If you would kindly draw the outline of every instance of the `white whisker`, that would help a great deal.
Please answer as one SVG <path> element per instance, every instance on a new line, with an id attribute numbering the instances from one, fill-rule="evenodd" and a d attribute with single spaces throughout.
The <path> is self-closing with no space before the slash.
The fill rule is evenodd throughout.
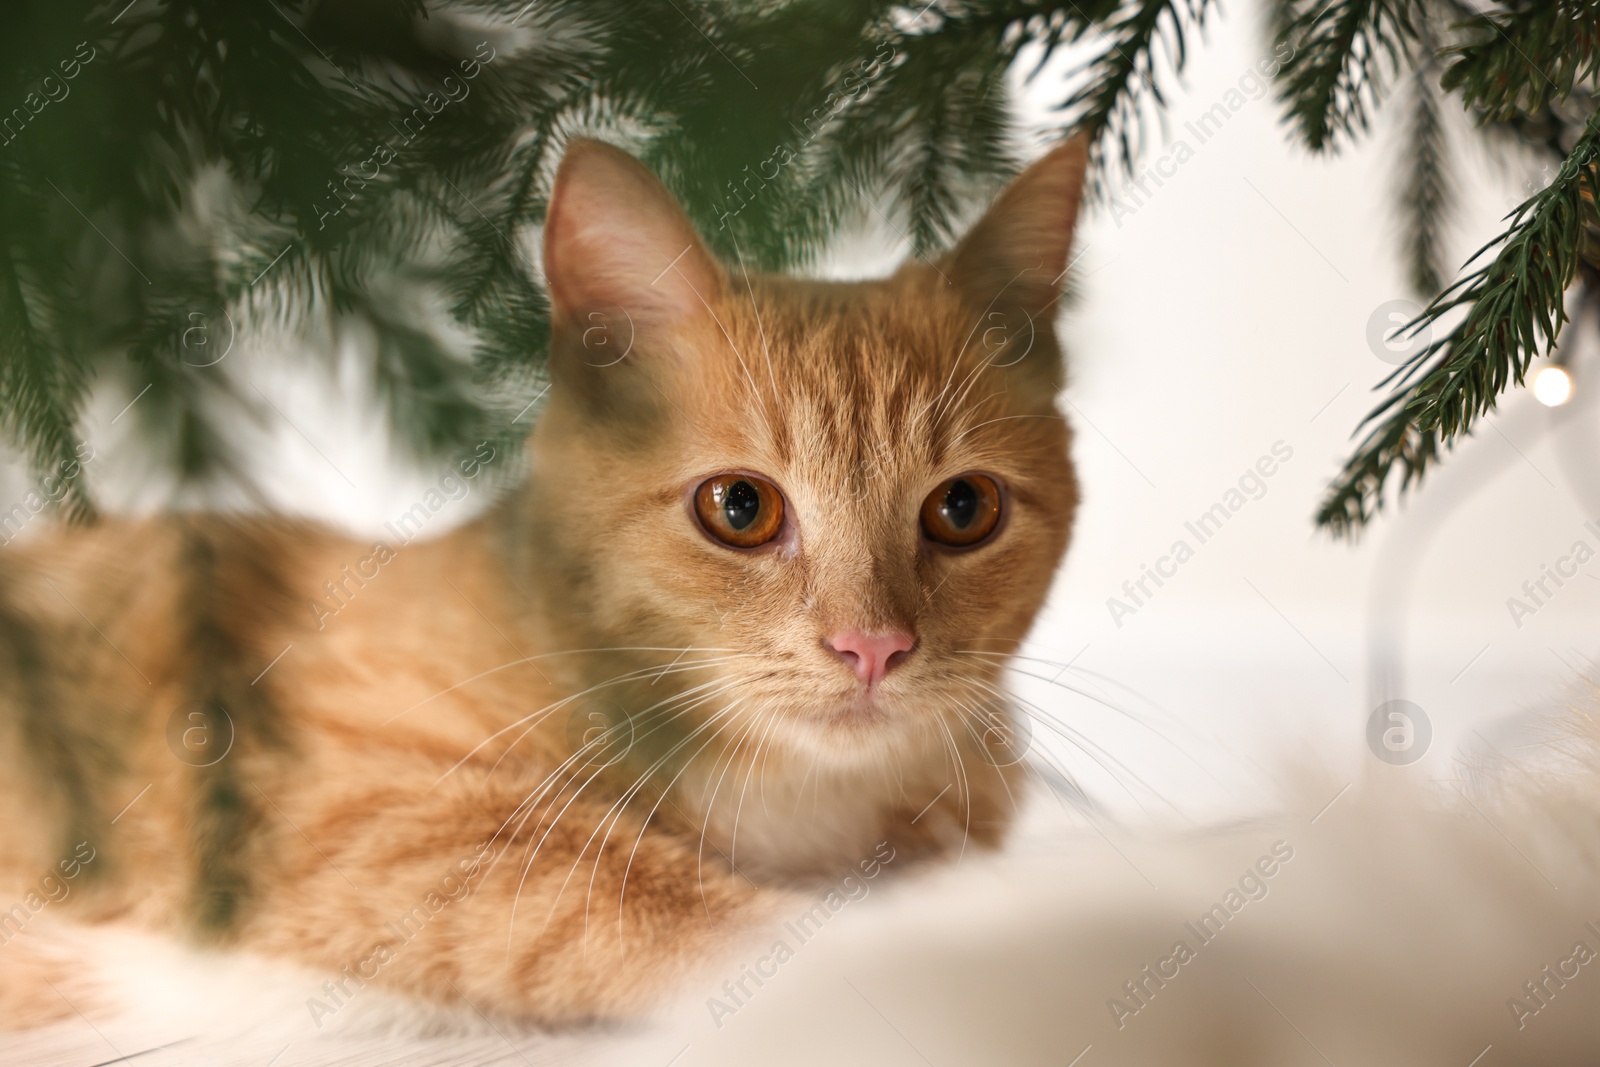
<path id="1" fill-rule="evenodd" d="M 611 648 L 594 648 L 558 651 L 532 656 L 523 656 L 482 672 L 437 692 L 397 713 L 379 725 L 380 729 L 443 695 L 504 670 L 527 663 L 560 656 L 590 653 L 603 653 L 625 651 L 640 651 L 685 652 L 690 650 L 665 647 L 641 646 L 619 646 Z M 708 652 L 729 652 L 733 649 L 697 649 Z"/>

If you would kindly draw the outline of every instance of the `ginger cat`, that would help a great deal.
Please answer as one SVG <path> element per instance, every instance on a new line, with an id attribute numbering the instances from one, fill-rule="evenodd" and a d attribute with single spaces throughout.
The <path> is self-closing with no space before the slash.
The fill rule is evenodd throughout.
<path id="1" fill-rule="evenodd" d="M 48 955 L 24 953 L 49 923 L 118 924 L 282 960 L 336 977 L 335 990 L 373 984 L 434 1001 L 554 1025 L 639 1014 L 708 953 L 810 885 L 857 866 L 997 843 L 1012 814 L 1022 772 L 1007 746 L 1001 668 L 1032 622 L 1068 542 L 1077 497 L 1066 424 L 1054 405 L 1063 375 L 1050 321 L 1068 259 L 1087 153 L 1079 141 L 1061 146 L 1020 175 L 952 253 L 873 282 L 829 283 L 759 275 L 713 259 L 665 188 L 634 159 L 595 141 L 570 145 L 549 203 L 543 254 L 553 311 L 549 401 L 531 438 L 529 480 L 482 518 L 429 541 L 371 544 L 290 519 L 207 516 L 116 522 L 53 532 L 5 552 L 0 584 L 0 954 L 18 962 L 0 971 L 0 1003 L 24 1026 L 79 1007 Z"/>

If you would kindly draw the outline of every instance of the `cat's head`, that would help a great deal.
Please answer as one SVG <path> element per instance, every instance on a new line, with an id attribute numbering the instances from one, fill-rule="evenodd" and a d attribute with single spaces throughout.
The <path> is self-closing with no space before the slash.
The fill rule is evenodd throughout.
<path id="1" fill-rule="evenodd" d="M 571 657 L 572 679 L 627 707 L 672 697 L 685 716 L 722 714 L 777 741 L 839 754 L 885 749 L 917 730 L 963 729 L 974 708 L 992 703 L 1001 663 L 1030 627 L 1067 545 L 1078 495 L 1068 451 L 1069 429 L 1055 405 L 1063 374 L 1052 322 L 1068 258 L 1086 162 L 1081 141 L 1059 147 L 1020 175 L 953 251 L 933 261 L 911 260 L 887 279 L 842 284 L 759 274 L 712 257 L 669 192 L 635 159 L 595 141 L 571 144 L 557 177 L 543 242 L 553 321 L 550 398 L 533 437 L 533 525 L 548 614 L 568 647 L 617 650 Z"/>

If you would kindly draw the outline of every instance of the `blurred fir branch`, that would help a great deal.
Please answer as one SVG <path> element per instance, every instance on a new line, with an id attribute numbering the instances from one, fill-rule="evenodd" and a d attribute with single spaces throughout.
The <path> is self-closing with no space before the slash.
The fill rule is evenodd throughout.
<path id="1" fill-rule="evenodd" d="M 1280 96 L 1287 108 L 1292 125 L 1309 148 L 1318 152 L 1331 147 L 1339 136 L 1366 131 L 1371 110 L 1378 104 L 1384 78 L 1397 72 L 1416 37 L 1416 0 L 1280 0 L 1276 19 L 1279 37 L 1294 43 L 1295 51 L 1279 72 Z"/>
<path id="2" fill-rule="evenodd" d="M 1460 93 L 1463 102 L 1495 120 L 1535 112 L 1549 103 L 1567 98 L 1580 83 L 1592 84 L 1600 70 L 1600 3 L 1595 0 L 1523 0 L 1499 10 L 1474 13 L 1458 26 L 1464 42 L 1451 50 L 1452 60 L 1441 85 L 1445 90 Z"/>
<path id="3" fill-rule="evenodd" d="M 1187 34 L 1201 30 L 1211 0 L 1135 0 L 1110 10 L 1096 29 L 1104 38 L 1103 48 L 1087 65 L 1087 77 L 1062 106 L 1069 129 L 1081 129 L 1094 137 L 1091 157 L 1103 186 L 1108 161 L 1126 177 L 1132 177 L 1144 146 L 1144 121 L 1146 109 L 1158 109 L 1166 104 L 1158 75 L 1158 64 L 1164 61 L 1174 74 L 1181 73 L 1187 58 Z"/>
<path id="4" fill-rule="evenodd" d="M 141 443 L 184 484 L 246 483 L 249 468 L 230 451 L 228 427 L 243 412 L 266 425 L 274 416 L 249 378 L 211 361 L 242 332 L 369 337 L 370 376 L 388 402 L 397 434 L 419 457 L 448 452 L 481 435 L 516 435 L 516 419 L 538 387 L 548 324 L 530 233 L 540 223 L 549 182 L 566 137 L 582 131 L 621 140 L 664 175 L 720 253 L 768 270 L 806 262 L 847 221 L 878 213 L 926 256 L 947 245 L 965 214 L 1016 169 L 1009 74 L 1020 58 L 1081 40 L 1103 22 L 1110 49 L 1090 66 L 1096 90 L 1065 105 L 1075 122 L 1125 131 L 1133 91 L 1151 85 L 1149 50 L 1158 38 L 1182 55 L 1183 25 L 1167 0 L 1128 5 L 1109 0 L 943 0 L 915 9 L 880 0 L 680 1 L 674 0 L 263 0 L 35 0 L 17 5 L 0 54 L 0 421 L 42 476 L 73 456 L 84 408 L 97 381 L 119 381 Z M 77 517 L 92 512 L 83 479 L 72 479 L 66 508 Z M 425 315 L 429 292 L 442 294 L 442 315 Z"/>
<path id="5" fill-rule="evenodd" d="M 1566 0 L 1521 0 L 1485 7 L 1458 0 L 1377 0 L 1310 5 L 1297 0 L 1279 0 L 1278 23 L 1297 46 L 1296 61 L 1285 66 L 1281 90 L 1302 140 L 1313 150 L 1331 150 L 1341 139 L 1364 132 L 1388 76 L 1409 82 L 1409 111 L 1400 141 L 1407 172 L 1399 184 L 1409 281 L 1431 303 L 1401 334 L 1440 334 L 1379 385 L 1388 394 L 1358 427 L 1358 444 L 1318 509 L 1317 523 L 1336 535 L 1353 536 L 1383 508 L 1391 475 L 1404 493 L 1514 385 L 1520 386 L 1533 358 L 1553 351 L 1566 317 L 1567 290 L 1597 277 L 1597 120 L 1594 92 L 1599 63 L 1600 3 Z M 1506 231 L 1469 260 L 1457 281 L 1445 286 L 1439 262 L 1440 238 L 1449 218 L 1451 163 L 1440 104 L 1453 97 L 1493 145 L 1517 145 L 1557 175 L 1510 214 Z"/>
<path id="6" fill-rule="evenodd" d="M 1445 260 L 1444 238 L 1454 204 L 1449 141 L 1442 112 L 1443 102 L 1437 85 L 1439 76 L 1435 38 L 1425 19 L 1419 24 L 1412 69 L 1407 81 L 1408 100 L 1401 137 L 1406 150 L 1405 169 L 1397 187 L 1399 207 L 1404 227 L 1406 277 L 1413 291 L 1422 299 L 1429 299 L 1443 288 L 1449 267 Z"/>
<path id="7" fill-rule="evenodd" d="M 664 176 L 719 253 L 754 270 L 806 264 L 843 225 L 881 217 L 921 255 L 934 255 L 1021 161 L 1011 93 L 1018 78 L 1059 80 L 1057 134 L 1089 132 L 1100 177 L 1133 175 L 1169 92 L 1215 5 L 1202 0 L 684 0 L 23 0 L 0 45 L 0 423 L 42 476 L 74 456 L 85 406 L 98 382 L 119 382 L 141 445 L 186 484 L 246 486 L 249 464 L 229 450 L 233 421 L 277 418 L 248 377 L 216 359 L 239 333 L 356 337 L 400 439 L 419 456 L 445 455 L 483 436 L 515 439 L 538 392 L 549 320 L 532 240 L 565 139 L 582 132 L 624 143 Z M 1269 0 L 1272 28 L 1289 54 L 1277 78 L 1293 137 L 1319 152 L 1365 133 L 1388 88 L 1404 85 L 1403 174 L 1397 185 L 1409 281 L 1433 302 L 1414 326 L 1450 331 L 1398 374 L 1318 518 L 1328 529 L 1351 534 L 1380 509 L 1389 475 L 1410 486 L 1556 339 L 1566 287 L 1596 277 L 1593 127 L 1600 0 Z M 1449 289 L 1441 251 L 1453 204 L 1448 102 L 1454 101 L 1494 143 L 1517 143 L 1560 174 L 1517 211 L 1501 241 Z M 93 512 L 82 479 L 72 479 L 65 507 L 75 517 Z"/>
<path id="8" fill-rule="evenodd" d="M 1513 383 L 1520 385 L 1532 359 L 1553 347 L 1566 319 L 1564 295 L 1579 271 L 1581 246 L 1600 188 L 1600 112 L 1596 112 L 1552 183 L 1514 210 L 1508 230 L 1477 254 L 1487 261 L 1445 289 L 1406 330 L 1423 331 L 1464 310 L 1460 323 L 1416 353 L 1383 383 L 1394 389 L 1363 425 L 1377 424 L 1348 463 L 1317 519 L 1338 533 L 1366 521 L 1381 501 L 1382 482 L 1398 463 L 1403 487 L 1417 480 L 1437 454 L 1439 442 L 1447 442 L 1467 431 L 1478 417 L 1494 407 L 1500 394 Z"/>

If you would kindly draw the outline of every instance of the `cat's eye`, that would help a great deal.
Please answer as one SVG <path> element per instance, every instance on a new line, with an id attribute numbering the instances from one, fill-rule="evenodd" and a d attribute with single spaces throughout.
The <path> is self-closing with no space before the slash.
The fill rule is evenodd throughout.
<path id="1" fill-rule="evenodd" d="M 969 547 L 987 538 L 997 526 L 1001 512 L 1001 492 L 995 480 L 985 475 L 970 473 L 949 479 L 937 486 L 924 500 L 921 510 L 921 524 L 925 536 L 936 543 L 953 547 Z"/>
<path id="2" fill-rule="evenodd" d="M 699 486 L 694 495 L 694 507 L 701 525 L 716 540 L 734 548 L 753 548 L 774 540 L 783 529 L 784 503 L 781 492 L 769 481 L 752 475 L 726 474 L 710 478 Z"/>

